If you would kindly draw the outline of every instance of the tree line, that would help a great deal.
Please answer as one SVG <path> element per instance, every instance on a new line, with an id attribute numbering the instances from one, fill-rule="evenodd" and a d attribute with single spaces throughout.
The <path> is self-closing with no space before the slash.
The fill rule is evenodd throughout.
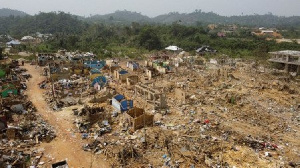
<path id="1" fill-rule="evenodd" d="M 37 46 L 23 46 L 23 50 L 30 50 L 36 52 L 45 52 L 56 51 L 60 49 L 87 51 L 92 51 L 97 54 L 103 56 L 118 56 L 130 55 L 134 56 L 146 52 L 156 50 L 160 50 L 170 45 L 176 45 L 187 51 L 193 51 L 203 45 L 208 45 L 225 54 L 236 56 L 265 56 L 267 52 L 277 50 L 287 49 L 294 50 L 300 50 L 300 45 L 296 43 L 277 43 L 273 40 L 266 41 L 264 37 L 257 37 L 252 35 L 250 29 L 239 29 L 225 37 L 218 37 L 216 32 L 209 30 L 206 26 L 200 25 L 184 25 L 179 22 L 175 22 L 171 24 L 142 24 L 135 21 L 125 25 L 119 24 L 109 24 L 90 22 L 85 22 L 82 18 L 62 12 L 54 12 L 50 13 L 43 13 L 33 16 L 17 17 L 13 16 L 0 18 L 0 34 L 8 34 L 14 37 L 20 38 L 23 36 L 32 34 L 36 32 L 47 33 L 51 33 L 53 37 Z"/>

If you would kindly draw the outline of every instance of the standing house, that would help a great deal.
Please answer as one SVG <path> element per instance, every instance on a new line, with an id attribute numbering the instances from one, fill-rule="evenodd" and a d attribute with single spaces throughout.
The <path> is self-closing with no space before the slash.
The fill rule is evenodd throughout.
<path id="1" fill-rule="evenodd" d="M 112 106 L 117 110 L 121 112 L 127 111 L 132 108 L 133 108 L 133 101 L 131 100 L 126 100 L 124 96 L 120 94 L 115 95 L 112 99 Z"/>
<path id="2" fill-rule="evenodd" d="M 135 131 L 146 126 L 153 126 L 153 121 L 154 115 L 146 114 L 144 110 L 145 109 L 137 108 L 132 108 L 127 112 L 125 113 L 125 117 L 128 122 L 129 120 L 129 124 L 131 127 L 132 131 Z"/>

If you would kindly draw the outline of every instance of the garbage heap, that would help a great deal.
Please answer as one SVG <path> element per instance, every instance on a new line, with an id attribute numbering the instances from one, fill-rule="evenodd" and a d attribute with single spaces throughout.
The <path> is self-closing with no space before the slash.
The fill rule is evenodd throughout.
<path id="1" fill-rule="evenodd" d="M 62 79 L 52 83 L 50 78 L 48 81 L 44 81 L 41 88 L 43 88 L 47 89 L 47 91 L 45 95 L 47 97 L 46 100 L 53 109 L 54 110 L 59 110 L 64 107 L 68 107 L 82 102 L 82 100 L 86 98 L 86 97 L 92 93 L 89 90 L 89 80 L 86 78 L 74 74 L 70 79 Z"/>
<path id="2" fill-rule="evenodd" d="M 1 87 L 0 106 L 0 167 L 10 167 L 14 168 L 36 166 L 39 164 L 39 160 L 43 155 L 43 150 L 38 149 L 39 142 L 49 142 L 56 137 L 56 134 L 52 126 L 51 126 L 43 120 L 41 116 L 36 113 L 36 109 L 32 103 L 24 93 L 25 87 L 19 84 L 23 81 L 26 80 L 30 77 L 30 74 L 25 74 L 26 70 L 18 68 L 17 64 L 7 66 L 14 66 L 8 74 L 3 78 L 1 78 L 1 83 L 9 86 L 5 88 Z"/>

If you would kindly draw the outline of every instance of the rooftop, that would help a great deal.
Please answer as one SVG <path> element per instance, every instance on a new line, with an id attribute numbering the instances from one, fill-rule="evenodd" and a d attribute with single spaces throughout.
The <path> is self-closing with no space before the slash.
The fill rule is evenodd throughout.
<path id="1" fill-rule="evenodd" d="M 299 56 L 300 58 L 300 51 L 288 50 L 283 50 L 283 51 L 269 52 L 269 54 L 278 55 L 284 55 L 295 56 Z"/>

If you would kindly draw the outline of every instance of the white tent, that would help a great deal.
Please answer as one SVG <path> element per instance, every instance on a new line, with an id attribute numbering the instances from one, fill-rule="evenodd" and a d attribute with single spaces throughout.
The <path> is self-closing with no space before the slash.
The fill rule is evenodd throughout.
<path id="1" fill-rule="evenodd" d="M 165 48 L 166 50 L 177 51 L 182 50 L 182 49 L 176 46 L 169 46 Z"/>

